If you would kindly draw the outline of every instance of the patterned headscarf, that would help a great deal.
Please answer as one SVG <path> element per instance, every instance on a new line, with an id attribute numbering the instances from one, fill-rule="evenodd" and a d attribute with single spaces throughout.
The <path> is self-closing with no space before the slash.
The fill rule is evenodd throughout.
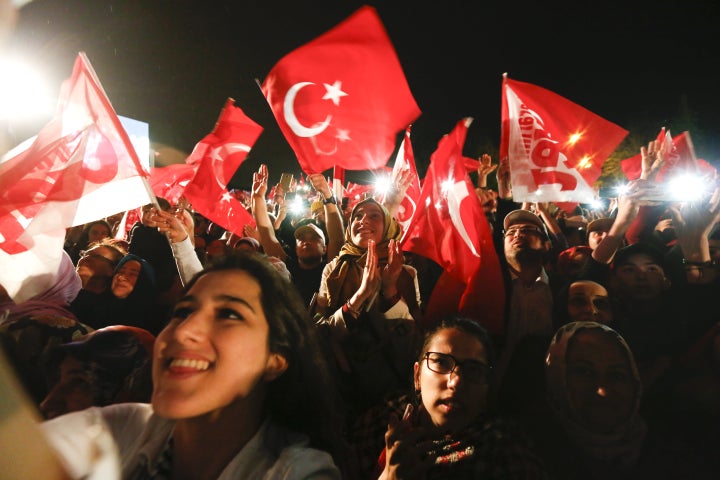
<path id="1" fill-rule="evenodd" d="M 632 466 L 638 458 L 646 433 L 646 424 L 638 413 L 642 394 L 642 384 L 632 352 L 623 337 L 609 326 L 594 322 L 572 322 L 560 327 L 554 336 L 548 349 L 546 360 L 546 379 L 548 402 L 573 444 L 593 459 L 618 464 L 620 468 Z M 567 348 L 570 341 L 580 331 L 592 331 L 611 334 L 613 339 L 623 348 L 629 360 L 632 375 L 636 386 L 634 404 L 628 419 L 614 431 L 607 433 L 601 433 L 590 430 L 577 421 L 577 415 L 568 396 L 566 378 L 566 362 Z"/>

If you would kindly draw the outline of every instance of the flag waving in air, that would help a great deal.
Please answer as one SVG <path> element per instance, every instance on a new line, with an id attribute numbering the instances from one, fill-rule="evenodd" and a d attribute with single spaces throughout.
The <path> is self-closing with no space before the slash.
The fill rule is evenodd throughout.
<path id="1" fill-rule="evenodd" d="M 244 161 L 255 142 L 264 129 L 245 115 L 242 110 L 234 105 L 234 100 L 229 98 L 221 112 L 213 131 L 200 141 L 185 162 L 198 167 L 194 177 L 187 185 L 183 193 L 196 211 L 211 221 L 240 236 L 244 236 L 242 226 L 255 224 L 254 220 L 243 204 L 229 192 L 227 186 L 240 165 Z"/>
<path id="2" fill-rule="evenodd" d="M 152 202 L 154 198 L 146 180 L 148 173 L 143 170 L 135 150 L 85 54 L 81 52 L 77 56 L 71 76 L 62 85 L 56 115 L 37 135 L 6 154 L 0 164 L 0 264 L 0 282 L 17 303 L 43 290 L 44 280 L 51 282 L 59 267 L 66 228 L 92 221 Z"/>
<path id="3" fill-rule="evenodd" d="M 504 289 L 499 260 L 494 246 L 491 228 L 478 197 L 468 175 L 462 151 L 471 118 L 459 122 L 450 134 L 443 137 L 432 156 L 428 170 L 423 182 L 417 209 L 402 244 L 403 249 L 431 259 L 443 267 L 443 273 L 434 288 L 426 308 L 423 324 L 428 327 L 445 314 L 456 312 L 463 312 L 485 320 L 485 325 L 493 334 L 501 329 L 504 304 Z"/>
<path id="4" fill-rule="evenodd" d="M 656 182 L 661 182 L 669 176 L 677 172 L 688 173 L 696 173 L 698 169 L 698 162 L 695 155 L 690 133 L 686 131 L 672 138 L 670 131 L 663 127 L 657 136 L 656 141 L 663 151 L 665 159 L 664 163 L 660 168 L 655 178 Z M 642 158 L 640 153 L 634 156 L 621 161 L 621 167 L 623 172 L 628 180 L 635 180 L 641 176 L 642 166 Z"/>
<path id="5" fill-rule="evenodd" d="M 509 159 L 513 198 L 517 202 L 545 202 L 552 201 L 588 203 L 595 198 L 593 183 L 600 177 L 602 165 L 629 132 L 580 106 L 550 91 L 532 84 L 511 80 L 504 73 L 502 91 L 502 117 L 500 159 Z"/>
<path id="6" fill-rule="evenodd" d="M 403 250 L 410 251 L 433 260 L 454 276 L 464 282 L 468 281 L 480 265 L 481 259 L 479 247 L 481 238 L 480 231 L 480 219 L 484 217 L 482 207 L 464 167 L 462 151 L 468 127 L 472 120 L 468 118 L 460 121 L 450 134 L 444 136 L 440 141 L 437 150 L 433 153 L 427 173 L 424 179 L 416 211 L 410 223 L 403 245 Z"/>
<path id="7" fill-rule="evenodd" d="M 386 165 L 395 147 L 396 135 L 421 114 L 411 93 L 394 48 L 374 8 L 366 5 L 331 30 L 286 55 L 270 71 L 261 87 L 282 132 L 295 153 L 304 173 L 321 173 L 338 164 L 348 170 L 372 170 Z"/>
<path id="8" fill-rule="evenodd" d="M 392 179 L 395 184 L 402 175 L 410 175 L 411 179 L 408 187 L 396 214 L 396 218 L 403 230 L 402 242 L 407 235 L 411 220 L 417 208 L 421 193 L 420 182 L 415 163 L 413 150 L 410 139 L 411 127 L 407 126 L 403 139 L 397 153 L 392 173 Z"/>

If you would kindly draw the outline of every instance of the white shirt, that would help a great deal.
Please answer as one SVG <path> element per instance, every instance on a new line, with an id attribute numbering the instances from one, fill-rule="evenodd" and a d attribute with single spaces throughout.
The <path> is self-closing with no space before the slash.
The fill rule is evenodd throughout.
<path id="1" fill-rule="evenodd" d="M 127 478 L 140 467 L 152 470 L 162 454 L 173 431 L 174 422 L 153 415 L 151 404 L 125 403 L 103 407 L 93 407 L 82 411 L 70 413 L 42 423 L 41 427 L 53 448 L 59 455 L 72 477 L 98 479 Z M 267 419 L 256 434 L 228 464 L 217 480 L 246 479 L 268 480 L 272 479 L 295 480 L 307 479 L 334 480 L 342 478 L 329 453 L 308 447 L 307 437 L 287 430 Z M 108 432 L 114 441 L 115 451 L 103 447 L 106 455 L 103 476 L 98 475 L 97 438 L 106 438 Z M 109 476 L 107 465 L 115 460 L 118 465 L 115 476 Z"/>

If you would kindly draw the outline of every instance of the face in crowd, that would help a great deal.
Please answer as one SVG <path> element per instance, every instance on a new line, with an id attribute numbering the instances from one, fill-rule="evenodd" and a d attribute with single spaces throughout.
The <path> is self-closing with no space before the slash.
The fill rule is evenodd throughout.
<path id="1" fill-rule="evenodd" d="M 570 321 L 593 321 L 607 325 L 611 325 L 613 318 L 612 307 L 607 290 L 604 286 L 595 282 L 587 280 L 579 280 L 570 284 L 568 291 L 567 309 Z"/>
<path id="2" fill-rule="evenodd" d="M 377 244 L 383 242 L 385 231 L 385 216 L 380 206 L 373 202 L 366 202 L 356 207 L 350 219 L 350 236 L 352 243 L 361 248 L 367 248 L 368 240 L 374 240 Z"/>
<path id="3" fill-rule="evenodd" d="M 420 392 L 422 407 L 427 415 L 426 421 L 431 425 L 444 431 L 459 431 L 473 422 L 482 413 L 487 410 L 490 374 L 490 359 L 485 344 L 478 338 L 456 327 L 439 328 L 426 342 L 422 350 L 423 355 L 414 366 L 414 382 L 416 391 Z"/>
<path id="4" fill-rule="evenodd" d="M 211 271 L 200 276 L 174 308 L 170 323 L 158 336 L 155 344 L 152 404 L 156 413 L 166 418 L 178 419 L 202 416 L 222 411 L 227 413 L 260 412 L 266 391 L 266 384 L 282 375 L 288 367 L 288 362 L 283 354 L 270 350 L 270 329 L 261 300 L 261 288 L 259 282 L 247 272 L 239 269 Z"/>

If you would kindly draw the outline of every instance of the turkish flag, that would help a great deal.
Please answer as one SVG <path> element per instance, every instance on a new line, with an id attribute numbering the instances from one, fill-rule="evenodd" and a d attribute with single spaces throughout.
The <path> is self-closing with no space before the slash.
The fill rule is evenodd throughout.
<path id="1" fill-rule="evenodd" d="M 197 171 L 182 193 L 192 205 L 193 209 L 211 221 L 240 236 L 244 236 L 243 225 L 255 225 L 254 220 L 244 205 L 228 190 L 227 185 L 249 152 L 262 131 L 262 127 L 246 116 L 242 110 L 234 105 L 234 100 L 229 98 L 223 108 L 212 132 L 200 141 L 186 161 L 187 165 L 197 165 Z"/>
<path id="2" fill-rule="evenodd" d="M 392 172 L 392 181 L 395 183 L 403 173 L 409 171 L 412 178 L 405 195 L 400 205 L 396 214 L 396 219 L 403 229 L 403 235 L 401 239 L 401 243 L 407 235 L 411 220 L 417 209 L 417 205 L 420 200 L 421 191 L 420 182 L 414 158 L 414 154 L 410 138 L 411 131 L 411 127 L 407 126 L 404 137 L 398 150 Z"/>
<path id="3" fill-rule="evenodd" d="M 408 233 L 402 245 L 403 250 L 427 257 L 440 265 L 444 271 L 435 286 L 427 304 L 422 324 L 427 328 L 448 314 L 461 312 L 480 321 L 493 333 L 502 329 L 504 306 L 504 288 L 499 259 L 495 250 L 491 228 L 467 172 L 462 151 L 470 118 L 459 122 L 451 133 L 443 137 L 432 156 L 417 204 L 418 208 L 411 222 Z"/>
<path id="4" fill-rule="evenodd" d="M 162 167 L 151 168 L 149 182 L 151 189 L 157 197 L 162 197 L 172 204 L 177 204 L 189 182 L 193 179 L 198 168 L 198 165 L 185 163 L 173 164 Z"/>
<path id="5" fill-rule="evenodd" d="M 451 133 L 442 138 L 436 151 L 432 154 L 428 170 L 423 183 L 415 214 L 412 219 L 403 243 L 403 249 L 430 258 L 463 282 L 467 282 L 480 265 L 481 259 L 479 248 L 481 237 L 480 225 L 484 212 L 463 164 L 462 149 L 471 118 L 460 121 Z"/>
<path id="6" fill-rule="evenodd" d="M 600 177 L 602 165 L 628 133 L 625 129 L 550 91 L 535 85 L 509 79 L 505 73 L 502 88 L 502 115 L 500 157 L 509 159 L 513 198 L 516 202 L 572 202 L 589 203 L 596 197 L 592 184 Z"/>
<path id="7" fill-rule="evenodd" d="M 672 138 L 670 131 L 663 127 L 656 138 L 659 145 L 664 143 L 665 157 L 665 161 L 656 175 L 655 180 L 659 183 L 670 176 L 679 173 L 697 173 L 699 168 L 691 138 L 690 133 L 686 131 Z M 642 170 L 642 157 L 640 153 L 634 156 L 621 161 L 621 168 L 627 179 L 631 181 L 640 177 Z"/>
<path id="8" fill-rule="evenodd" d="M 331 30 L 286 55 L 272 68 L 261 87 L 281 130 L 295 153 L 304 173 L 321 173 L 336 165 L 352 170 L 371 170 L 386 165 L 395 147 L 397 133 L 409 126 L 421 113 L 411 93 L 395 51 L 375 9 L 369 6 L 364 6 Z"/>
<path id="9" fill-rule="evenodd" d="M 136 152 L 85 54 L 81 52 L 77 56 L 71 76 L 62 84 L 56 115 L 37 135 L 8 152 L 0 163 L 0 265 L 0 282 L 16 302 L 28 298 L 48 287 L 43 279 L 53 279 L 59 268 L 65 229 L 92 221 L 152 202 L 153 198 Z M 13 272 L 20 273 L 22 277 L 13 276 Z"/>

